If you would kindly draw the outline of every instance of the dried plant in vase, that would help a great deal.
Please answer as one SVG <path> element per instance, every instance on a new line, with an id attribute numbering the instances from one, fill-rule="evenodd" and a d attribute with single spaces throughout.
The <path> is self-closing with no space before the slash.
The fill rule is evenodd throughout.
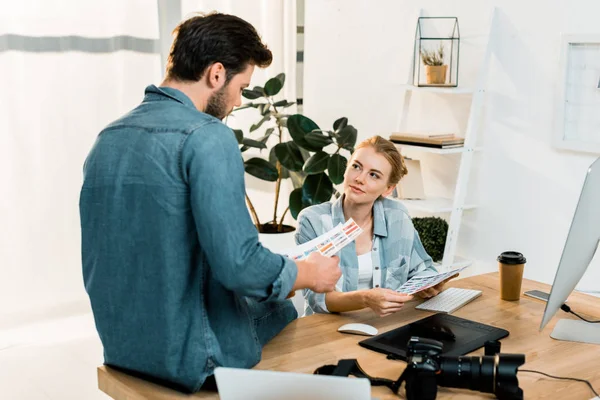
<path id="1" fill-rule="evenodd" d="M 437 50 L 433 50 L 421 49 L 421 59 L 425 67 L 427 84 L 437 85 L 446 83 L 447 66 L 444 62 L 444 52 L 445 50 L 443 44 L 441 44 Z"/>

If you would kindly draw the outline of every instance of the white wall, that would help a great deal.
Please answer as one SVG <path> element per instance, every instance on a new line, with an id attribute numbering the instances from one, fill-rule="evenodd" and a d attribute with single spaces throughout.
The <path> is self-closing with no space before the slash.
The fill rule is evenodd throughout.
<path id="1" fill-rule="evenodd" d="M 44 0 L 3 3 L 0 18 L 0 34 L 22 35 L 53 48 L 62 40 L 62 51 L 36 52 L 14 50 L 0 51 L 0 75 L 4 77 L 0 102 L 0 328 L 65 311 L 86 311 L 88 303 L 81 272 L 80 231 L 78 206 L 84 160 L 101 129 L 140 102 L 146 85 L 160 82 L 160 58 L 158 54 L 125 51 L 98 53 L 72 50 L 71 34 L 94 39 L 105 44 L 118 35 L 128 35 L 151 40 L 157 38 L 158 27 L 155 1 L 142 0 L 125 2 L 114 0 L 87 6 L 78 1 L 61 1 L 59 7 Z"/>
<path id="2" fill-rule="evenodd" d="M 473 86 L 484 51 L 492 7 L 497 6 L 499 28 L 487 85 L 486 116 L 478 137 L 485 150 L 476 155 L 468 201 L 476 201 L 481 207 L 475 211 L 466 212 L 460 234 L 458 252 L 476 260 L 472 271 L 478 273 L 496 270 L 496 255 L 505 250 L 520 250 L 528 259 L 525 277 L 552 283 L 587 167 L 597 157 L 589 154 L 560 151 L 552 147 L 556 86 L 559 79 L 558 62 L 561 33 L 600 33 L 597 17 L 600 13 L 600 3 L 594 0 L 566 2 L 561 1 L 475 0 L 452 2 L 442 0 L 412 1 L 307 0 L 305 20 L 305 65 L 304 112 L 323 125 L 343 114 L 358 128 L 360 140 L 375 134 L 387 135 L 396 129 L 404 95 L 397 85 L 406 82 L 412 60 L 415 26 L 419 6 L 425 16 L 458 16 L 461 31 L 460 86 Z M 414 94 L 409 129 L 465 132 L 470 96 L 449 97 L 431 94 Z M 430 156 L 424 156 L 426 190 L 431 194 L 451 194 L 458 165 L 458 156 Z M 600 290 L 600 262 L 596 262 L 582 281 L 581 288 Z"/>

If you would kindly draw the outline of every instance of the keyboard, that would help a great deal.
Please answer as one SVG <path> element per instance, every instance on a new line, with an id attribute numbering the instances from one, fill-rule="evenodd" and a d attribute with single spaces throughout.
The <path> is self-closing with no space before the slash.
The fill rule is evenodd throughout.
<path id="1" fill-rule="evenodd" d="M 483 291 L 476 290 L 453 288 L 448 288 L 436 296 L 422 303 L 415 307 L 416 309 L 429 311 L 446 313 L 450 314 L 473 300 L 481 295 Z"/>

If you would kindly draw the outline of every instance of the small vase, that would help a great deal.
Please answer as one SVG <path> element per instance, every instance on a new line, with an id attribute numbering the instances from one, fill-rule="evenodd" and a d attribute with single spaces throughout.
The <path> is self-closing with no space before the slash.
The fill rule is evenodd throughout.
<path id="1" fill-rule="evenodd" d="M 425 65 L 426 79 L 426 84 L 442 84 L 446 83 L 447 65 L 435 66 Z"/>
<path id="2" fill-rule="evenodd" d="M 295 239 L 295 229 L 292 227 L 287 227 L 294 229 L 283 233 L 259 233 L 259 239 L 262 245 L 275 253 L 285 250 L 291 249 L 296 246 Z M 297 311 L 299 316 L 303 316 L 305 311 L 305 301 L 303 295 L 302 290 L 298 290 L 291 299 L 292 302 Z"/>

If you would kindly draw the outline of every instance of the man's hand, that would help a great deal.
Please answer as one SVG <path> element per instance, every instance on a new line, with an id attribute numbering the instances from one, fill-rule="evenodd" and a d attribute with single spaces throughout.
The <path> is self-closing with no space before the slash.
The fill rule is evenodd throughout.
<path id="1" fill-rule="evenodd" d="M 418 296 L 424 299 L 428 299 L 436 296 L 443 291 L 443 290 L 445 283 L 452 279 L 453 279 L 459 275 L 460 274 L 456 274 L 445 280 L 441 282 L 435 286 L 428 288 L 416 293 Z"/>
<path id="2" fill-rule="evenodd" d="M 385 288 L 375 288 L 365 291 L 364 298 L 365 306 L 371 308 L 378 316 L 383 317 L 392 314 L 401 310 L 405 302 L 412 300 L 413 296 L 404 294 Z"/>
<path id="3" fill-rule="evenodd" d="M 312 273 L 312 283 L 310 289 L 317 293 L 323 293 L 330 292 L 335 290 L 335 286 L 342 274 L 342 272 L 339 266 L 339 256 L 328 257 L 324 256 L 317 251 L 310 254 L 305 261 Z"/>
<path id="4" fill-rule="evenodd" d="M 339 266 L 339 257 L 335 256 L 331 257 L 324 256 L 318 252 L 313 252 L 304 260 L 296 262 L 298 269 L 298 275 L 292 291 L 293 292 L 299 289 L 309 289 L 317 293 L 324 293 L 334 291 L 337 282 L 341 276 L 342 272 Z"/>

